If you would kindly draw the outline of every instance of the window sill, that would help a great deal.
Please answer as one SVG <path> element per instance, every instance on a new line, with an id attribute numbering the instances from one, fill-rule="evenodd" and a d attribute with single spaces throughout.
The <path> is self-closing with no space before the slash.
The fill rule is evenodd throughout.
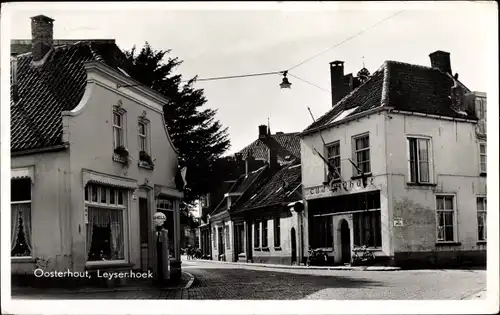
<path id="1" fill-rule="evenodd" d="M 327 185 L 340 183 L 342 182 L 341 179 L 335 179 L 331 181 L 325 181 L 324 180 L 323 185 Z"/>
<path id="2" fill-rule="evenodd" d="M 420 187 L 436 187 L 437 185 L 438 184 L 430 183 L 424 183 L 410 182 L 406 182 L 407 186 Z"/>
<path id="3" fill-rule="evenodd" d="M 254 251 L 261 251 L 261 248 L 254 248 Z"/>
<path id="4" fill-rule="evenodd" d="M 380 247 L 367 247 L 366 250 L 369 251 L 373 252 L 382 251 L 382 248 Z M 351 251 L 356 252 L 361 252 L 365 250 L 366 249 L 354 249 Z"/>
<path id="5" fill-rule="evenodd" d="M 276 247 L 275 245 L 274 250 L 277 251 L 282 251 L 282 248 L 279 246 Z"/>
<path id="6" fill-rule="evenodd" d="M 362 178 L 362 175 L 354 175 L 356 176 L 352 176 L 351 179 L 352 180 L 357 180 Z M 368 173 L 364 173 L 364 176 L 367 177 L 371 177 L 372 175 L 372 173 L 370 172 Z"/>
<path id="7" fill-rule="evenodd" d="M 481 172 L 479 176 L 482 177 L 487 177 L 487 173 L 485 172 Z"/>
<path id="8" fill-rule="evenodd" d="M 317 250 L 322 250 L 324 252 L 332 252 L 335 250 L 331 247 L 318 247 L 314 249 Z"/>
<path id="9" fill-rule="evenodd" d="M 266 246 L 266 247 L 261 248 L 262 251 L 266 251 L 269 252 L 270 251 L 269 247 Z"/>
<path id="10" fill-rule="evenodd" d="M 436 248 L 437 247 L 450 246 L 459 246 L 463 245 L 459 242 L 439 242 L 435 243 Z"/>
<path id="11" fill-rule="evenodd" d="M 138 163 L 138 167 L 143 168 L 149 170 L 154 170 L 154 165 L 144 161 L 139 161 Z"/>
<path id="12" fill-rule="evenodd" d="M 11 257 L 11 263 L 35 263 L 36 261 L 37 260 L 31 257 L 17 257 L 13 256 L 15 257 Z"/>
<path id="13" fill-rule="evenodd" d="M 479 240 L 481 241 L 477 241 L 477 245 L 487 245 L 487 241 L 485 240 Z"/>

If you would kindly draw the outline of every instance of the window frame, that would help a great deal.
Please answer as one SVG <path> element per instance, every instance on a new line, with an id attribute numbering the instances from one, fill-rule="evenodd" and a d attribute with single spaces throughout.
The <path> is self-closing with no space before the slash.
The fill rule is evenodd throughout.
<path id="1" fill-rule="evenodd" d="M 262 224 L 261 231 L 262 235 L 261 238 L 261 246 L 262 248 L 266 248 L 269 246 L 268 241 L 268 220 L 266 219 L 262 219 Z"/>
<path id="2" fill-rule="evenodd" d="M 480 174 L 487 174 L 487 143 L 483 141 L 479 143 L 479 166 Z M 481 159 L 484 155 L 485 160 L 484 164 L 481 160 Z M 481 152 L 482 147 L 484 147 L 484 153 Z M 483 163 L 484 165 L 484 171 L 483 168 Z"/>
<path id="3" fill-rule="evenodd" d="M 225 224 L 224 229 L 225 244 L 226 249 L 230 250 L 231 249 L 230 238 L 230 224 Z"/>
<path id="4" fill-rule="evenodd" d="M 434 198 L 435 204 L 435 209 L 436 231 L 436 243 L 441 244 L 453 243 L 457 243 L 458 237 L 457 215 L 456 194 L 452 193 L 437 193 Z M 438 213 L 441 212 L 451 212 L 453 215 L 453 240 L 446 240 L 446 229 L 443 233 L 445 240 L 439 240 L 439 220 Z M 445 198 L 448 197 L 452 197 L 453 210 L 443 209 L 438 209 L 438 198 Z M 447 226 L 445 221 L 444 229 Z M 446 205 L 446 202 L 443 204 Z"/>
<path id="5" fill-rule="evenodd" d="M 30 237 L 31 251 L 29 256 L 12 256 L 12 249 L 10 254 L 11 260 L 19 260 L 34 259 L 32 258 L 37 256 L 34 254 L 33 237 L 33 225 L 32 221 L 33 199 L 33 184 L 32 180 L 29 176 L 28 178 L 11 178 L 11 184 L 13 180 L 29 180 L 30 184 L 30 199 L 28 200 L 24 200 L 14 201 L 10 200 L 10 205 L 11 217 L 12 215 L 12 205 L 25 204 L 30 204 L 30 218 L 31 223 L 30 230 Z M 12 230 L 12 225 L 11 228 Z"/>
<path id="6" fill-rule="evenodd" d="M 121 145 L 122 146 L 126 148 L 127 148 L 126 126 L 126 110 L 120 107 L 114 105 L 113 110 L 111 123 L 112 121 L 113 139 L 113 150 L 114 150 Z M 116 130 L 120 130 L 119 140 L 121 143 L 117 145 L 115 132 L 119 132 Z M 116 125 L 115 122 L 115 115 L 119 116 L 121 121 L 121 125 Z"/>
<path id="7" fill-rule="evenodd" d="M 359 134 L 351 137 L 352 155 L 352 157 L 358 167 L 358 168 L 362 169 L 361 164 L 358 160 L 358 153 L 360 153 L 364 151 L 368 151 L 369 159 L 361 162 L 363 163 L 367 163 L 368 167 L 368 171 L 365 171 L 364 174 L 371 174 L 371 147 L 370 136 L 369 132 Z M 356 141 L 363 138 L 368 138 L 368 146 L 364 148 L 360 149 L 356 149 Z M 359 176 L 363 175 L 353 166 L 352 168 L 353 172 L 353 177 Z"/>
<path id="8" fill-rule="evenodd" d="M 149 155 L 151 155 L 151 130 L 150 126 L 151 124 L 149 120 L 143 117 L 139 117 L 138 120 L 137 124 L 138 130 L 137 129 L 138 145 L 138 150 L 139 152 L 143 151 Z M 144 134 L 141 134 L 140 130 L 140 126 L 143 125 L 144 127 Z M 144 141 L 145 150 L 142 150 L 141 146 L 142 146 L 141 140 L 142 141 Z"/>
<path id="9" fill-rule="evenodd" d="M 364 245 L 371 249 L 381 249 L 383 244 L 382 225 L 382 214 L 381 209 L 369 209 L 353 213 L 353 227 L 352 225 L 353 233 L 353 246 L 362 246 Z M 374 241 L 375 245 L 373 246 L 366 244 L 366 233 L 367 229 L 364 223 L 366 221 L 365 217 L 368 216 L 368 220 L 370 228 L 372 228 L 371 232 L 373 232 Z M 374 227 L 373 220 L 377 218 L 378 215 L 378 219 L 376 222 Z M 378 232 L 376 229 L 377 227 L 381 229 Z M 361 239 L 364 237 L 364 240 Z M 359 225 L 358 227 L 357 222 Z"/>
<path id="10" fill-rule="evenodd" d="M 273 219 L 273 229 L 274 243 L 274 247 L 277 248 L 281 247 L 281 218 L 278 216 Z"/>
<path id="11" fill-rule="evenodd" d="M 487 240 L 487 196 L 485 195 L 477 195 L 476 198 L 476 204 L 477 220 L 476 224 L 477 230 L 477 241 L 480 242 L 486 242 Z M 479 216 L 480 214 L 484 214 L 483 223 L 483 230 L 484 238 L 482 239 L 480 238 L 479 231 L 479 226 L 480 228 L 479 221 Z M 480 210 L 477 208 L 478 200 L 479 199 L 483 199 L 483 206 L 484 210 Z"/>
<path id="12" fill-rule="evenodd" d="M 261 240 L 260 235 L 261 231 L 260 224 L 261 224 L 260 220 L 255 220 L 253 225 L 254 227 L 254 229 L 253 234 L 254 232 L 253 247 L 259 249 L 260 249 L 261 245 Z"/>
<path id="13" fill-rule="evenodd" d="M 432 142 L 432 137 L 420 135 L 407 135 L 406 138 L 407 153 L 408 177 L 408 183 L 415 184 L 421 184 L 425 185 L 434 183 L 433 157 Z M 420 152 L 420 140 L 427 141 L 428 145 L 428 155 L 427 159 L 428 175 L 428 181 L 421 181 L 420 166 L 421 161 Z M 414 179 L 412 178 L 411 153 L 412 148 L 411 145 L 411 141 L 415 141 L 416 146 L 415 169 L 416 178 Z"/>
<path id="14" fill-rule="evenodd" d="M 85 240 L 85 264 L 88 266 L 103 265 L 121 263 L 126 263 L 130 260 L 129 236 L 130 238 L 129 215 L 129 191 L 125 188 L 115 187 L 106 185 L 102 185 L 88 182 L 85 186 L 83 190 L 91 192 L 93 186 L 97 188 L 97 202 L 91 201 L 91 193 L 88 194 L 88 201 L 85 194 L 84 195 L 85 214 L 89 212 L 88 208 L 90 207 L 105 210 L 115 210 L 122 211 L 122 215 L 123 223 L 122 221 L 123 235 L 124 259 L 119 260 L 91 261 L 88 260 L 88 248 L 89 244 Z M 101 203 L 102 189 L 105 189 L 107 203 Z M 118 204 L 118 193 L 122 192 L 122 204 Z M 111 192 L 114 191 L 115 204 L 110 203 L 111 199 Z M 87 235 L 87 230 L 89 222 L 86 219 L 85 226 L 85 238 Z"/>
<path id="15" fill-rule="evenodd" d="M 338 175 L 335 173 L 330 176 L 330 172 L 328 168 L 328 166 L 326 166 L 326 178 L 327 180 L 331 179 L 335 181 L 340 181 L 341 179 L 342 174 L 341 169 L 341 151 L 340 140 L 338 140 L 331 143 L 327 144 L 325 148 L 326 154 L 326 158 L 329 163 L 333 161 L 333 165 L 337 168 L 338 174 Z M 338 153 L 339 154 L 330 156 L 330 149 L 337 146 L 338 146 Z M 338 158 L 338 164 L 335 164 L 335 162 Z"/>

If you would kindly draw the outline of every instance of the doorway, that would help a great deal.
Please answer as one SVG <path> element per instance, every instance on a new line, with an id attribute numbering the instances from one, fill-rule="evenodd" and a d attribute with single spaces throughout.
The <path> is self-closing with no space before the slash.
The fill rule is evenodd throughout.
<path id="1" fill-rule="evenodd" d="M 341 221 L 341 243 L 342 263 L 350 263 L 351 259 L 350 237 L 350 231 L 348 223 L 345 219 Z"/>
<path id="2" fill-rule="evenodd" d="M 141 271 L 147 271 L 148 267 L 148 254 L 149 232 L 150 231 L 149 224 L 149 219 L 148 202 L 147 198 L 142 198 L 142 196 L 139 200 L 139 216 L 140 242 L 140 246 L 141 250 L 140 254 L 141 258 Z"/>
<path id="3" fill-rule="evenodd" d="M 296 232 L 295 228 L 292 227 L 291 230 L 291 261 L 292 265 L 295 265 L 297 262 L 297 251 L 296 236 Z"/>

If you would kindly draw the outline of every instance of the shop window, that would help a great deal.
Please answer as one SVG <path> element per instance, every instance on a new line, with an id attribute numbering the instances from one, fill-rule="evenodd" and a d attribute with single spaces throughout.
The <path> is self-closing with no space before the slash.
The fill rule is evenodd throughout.
<path id="1" fill-rule="evenodd" d="M 122 189 L 93 184 L 88 184 L 85 188 L 85 202 L 87 209 L 86 246 L 87 246 L 87 261 L 92 262 L 101 261 L 122 261 L 126 259 L 126 217 L 127 209 L 124 203 L 123 194 L 127 192 Z M 121 196 L 119 203 L 118 196 Z"/>
<path id="2" fill-rule="evenodd" d="M 478 197 L 476 198 L 477 210 L 477 214 L 478 236 L 478 240 L 481 241 L 486 241 L 487 239 L 487 223 L 486 218 L 487 208 L 487 204 L 486 197 Z"/>
<path id="3" fill-rule="evenodd" d="M 437 242 L 451 242 L 455 241 L 456 234 L 455 230 L 456 224 L 456 220 L 454 200 L 454 196 L 450 195 L 440 195 L 436 197 L 436 201 L 437 229 Z"/>
<path id="4" fill-rule="evenodd" d="M 331 216 L 315 216 L 312 220 L 311 237 L 312 235 L 311 242 L 311 248 L 333 248 L 333 222 Z"/>
<path id="5" fill-rule="evenodd" d="M 175 258 L 176 249 L 176 245 L 174 237 L 176 232 L 175 223 L 175 215 L 174 200 L 163 196 L 158 196 L 156 204 L 156 211 L 163 213 L 166 217 L 163 227 L 167 230 L 168 241 L 169 253 L 171 258 Z"/>
<path id="6" fill-rule="evenodd" d="M 230 249 L 230 227 L 231 226 L 227 225 L 225 227 L 225 235 L 226 249 Z"/>
<path id="7" fill-rule="evenodd" d="M 263 248 L 268 247 L 268 224 L 267 219 L 264 219 L 262 222 L 262 246 Z"/>
<path id="8" fill-rule="evenodd" d="M 381 213 L 379 209 L 375 211 L 369 211 L 354 213 L 353 216 L 354 241 L 354 245 L 358 246 L 377 247 L 382 247 L 381 234 Z"/>
<path id="9" fill-rule="evenodd" d="M 254 248 L 259 248 L 260 246 L 260 221 L 258 220 L 257 219 L 254 223 Z"/>
<path id="10" fill-rule="evenodd" d="M 217 250 L 217 238 L 216 229 L 214 226 L 213 230 L 212 237 L 213 246 L 214 250 Z"/>
<path id="11" fill-rule="evenodd" d="M 279 247 L 281 246 L 280 233 L 280 217 L 276 217 L 275 219 L 274 217 L 274 245 L 275 247 Z"/>
<path id="12" fill-rule="evenodd" d="M 31 178 L 23 178 L 21 179 L 12 179 L 11 182 L 11 257 L 32 257 L 32 236 L 31 213 Z"/>
<path id="13" fill-rule="evenodd" d="M 361 173 L 371 173 L 370 158 L 370 149 L 369 134 L 364 135 L 358 136 L 353 137 L 352 141 L 353 149 L 353 157 L 360 171 L 359 172 L 355 167 L 352 174 L 356 175 L 361 175 Z"/>

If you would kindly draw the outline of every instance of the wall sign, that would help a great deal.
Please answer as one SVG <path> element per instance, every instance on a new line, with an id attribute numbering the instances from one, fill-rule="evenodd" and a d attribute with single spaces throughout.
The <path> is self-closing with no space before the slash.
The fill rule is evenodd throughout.
<path id="1" fill-rule="evenodd" d="M 347 192 L 355 190 L 364 189 L 363 184 L 361 179 L 356 180 L 350 180 L 346 181 L 338 182 L 331 181 L 328 185 L 323 185 L 307 188 L 305 189 L 305 193 L 306 197 L 309 197 L 331 192 L 335 193 L 344 191 Z M 366 180 L 368 185 L 373 185 L 374 178 L 370 178 Z"/>
<path id="2" fill-rule="evenodd" d="M 137 195 L 133 194 L 132 197 L 132 201 L 136 201 L 137 199 Z"/>
<path id="3" fill-rule="evenodd" d="M 394 227 L 402 227 L 403 225 L 403 219 L 401 218 L 394 218 Z"/>

